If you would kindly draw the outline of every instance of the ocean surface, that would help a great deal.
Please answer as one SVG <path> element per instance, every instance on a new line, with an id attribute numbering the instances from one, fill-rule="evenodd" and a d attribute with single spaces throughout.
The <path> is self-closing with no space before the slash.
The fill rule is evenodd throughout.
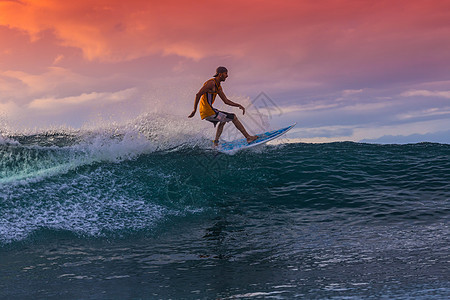
<path id="1" fill-rule="evenodd" d="M 214 152 L 206 136 L 196 136 L 183 124 L 176 125 L 167 121 L 139 121 L 128 126 L 78 130 L 57 129 L 31 133 L 3 133 L 0 137 L 0 299 L 293 299 L 449 299 L 450 292 L 450 145 L 425 143 L 402 145 L 363 144 L 350 142 L 322 144 L 284 143 L 264 146 L 230 155 Z"/>

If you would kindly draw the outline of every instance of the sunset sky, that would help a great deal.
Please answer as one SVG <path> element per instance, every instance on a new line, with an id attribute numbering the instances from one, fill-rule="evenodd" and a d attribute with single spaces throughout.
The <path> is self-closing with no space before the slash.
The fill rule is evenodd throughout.
<path id="1" fill-rule="evenodd" d="M 41 127 L 63 125 L 79 128 L 99 117 L 125 119 L 149 112 L 186 118 L 192 110 L 195 94 L 205 81 L 213 76 L 216 66 L 223 65 L 229 69 L 229 77 L 223 85 L 225 92 L 230 99 L 249 107 L 256 100 L 248 115 L 239 118 L 250 124 L 249 116 L 255 115 L 255 107 L 259 107 L 259 113 L 270 114 L 270 126 L 274 128 L 297 121 L 297 126 L 288 137 L 306 142 L 351 141 L 402 142 L 434 141 L 450 143 L 450 1 L 446 0 L 278 0 L 195 1 L 179 0 L 82 0 L 72 1 L 50 0 L 0 0 L 0 123 L 13 127 Z M 258 98 L 262 91 L 270 100 Z M 260 108 L 263 102 L 272 106 Z M 198 116 L 191 122 L 202 122 Z"/>

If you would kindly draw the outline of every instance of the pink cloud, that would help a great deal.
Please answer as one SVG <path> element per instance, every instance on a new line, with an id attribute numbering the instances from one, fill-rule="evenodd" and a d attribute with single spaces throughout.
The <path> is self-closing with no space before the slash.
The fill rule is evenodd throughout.
<path id="1" fill-rule="evenodd" d="M 241 95 L 248 96 L 263 89 L 272 95 L 281 94 L 293 108 L 296 100 L 301 107 L 313 101 L 303 96 L 306 90 L 312 95 L 322 94 L 324 107 L 334 107 L 329 95 L 343 91 L 357 97 L 356 92 L 370 88 L 447 80 L 450 75 L 450 24 L 450 3 L 445 0 L 380 1 L 334 0 L 313 1 L 301 0 L 270 1 L 264 0 L 219 1 L 213 0 L 183 1 L 129 0 L 68 1 L 52 0 L 0 1 L 0 80 L 6 84 L 0 88 L 1 102 L 20 98 L 21 103 L 30 102 L 34 99 L 58 99 L 58 103 L 70 102 L 71 97 L 113 92 L 136 87 L 159 86 L 164 97 L 178 89 L 182 90 L 168 100 L 184 101 L 181 93 L 189 93 L 193 95 L 218 64 L 224 64 L 230 68 L 230 77 L 225 90 Z"/>
<path id="2" fill-rule="evenodd" d="M 298 63 L 306 65 L 323 61 L 341 67 L 350 60 L 360 64 L 368 64 L 367 59 L 382 59 L 391 61 L 416 56 L 431 44 L 449 47 L 450 42 L 442 38 L 448 35 L 450 29 L 446 22 L 449 16 L 445 11 L 448 1 L 378 1 L 371 3 L 356 1 L 285 1 L 281 2 L 248 0 L 227 2 L 217 1 L 131 1 L 125 2 L 116 0 L 88 1 L 63 2 L 56 0 L 24 0 L 20 2 L 0 2 L 0 24 L 28 32 L 32 40 L 37 41 L 44 30 L 52 30 L 60 45 L 82 49 L 85 59 L 104 61 L 122 61 L 154 54 L 177 55 L 198 60 L 210 56 L 230 55 L 234 57 L 264 60 L 284 66 Z M 436 48 L 435 52 L 445 53 Z"/>

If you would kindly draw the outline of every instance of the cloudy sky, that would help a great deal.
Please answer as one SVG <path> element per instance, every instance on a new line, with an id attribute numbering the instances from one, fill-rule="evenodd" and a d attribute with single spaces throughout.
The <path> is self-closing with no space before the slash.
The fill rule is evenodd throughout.
<path id="1" fill-rule="evenodd" d="M 130 119 L 144 113 L 157 113 L 186 118 L 192 109 L 194 96 L 205 80 L 210 79 L 218 65 L 225 65 L 229 70 L 229 77 L 223 85 L 227 97 L 248 107 L 249 114 L 240 118 L 250 126 L 263 113 L 274 128 L 297 121 L 297 126 L 288 137 L 306 142 L 352 141 L 401 142 L 433 141 L 450 143 L 450 1 L 446 0 L 292 0 L 267 1 L 263 0 L 194 0 L 120 0 L 0 0 L 0 123 L 13 127 L 39 127 L 63 125 L 79 128 L 97 118 Z"/>

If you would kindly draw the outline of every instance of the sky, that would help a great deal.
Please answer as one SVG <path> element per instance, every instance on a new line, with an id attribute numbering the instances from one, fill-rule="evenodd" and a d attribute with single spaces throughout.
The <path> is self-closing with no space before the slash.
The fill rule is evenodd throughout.
<path id="1" fill-rule="evenodd" d="M 291 140 L 307 142 L 355 141 L 389 143 L 430 142 L 450 143 L 450 1 L 446 0 L 338 0 L 258 0 L 194 0 L 83 0 L 71 1 L 49 0 L 0 0 L 0 126 L 12 128 L 42 128 L 53 126 L 80 128 L 99 119 L 130 120 L 138 115 L 155 113 L 185 119 L 192 111 L 195 95 L 206 80 L 212 77 L 217 66 L 227 66 L 230 76 L 222 85 L 228 98 L 247 107 L 247 114 L 239 118 L 254 131 L 262 120 L 272 128 L 298 123 L 288 136 Z M 219 104 L 218 108 L 239 113 L 236 109 Z M 197 115 L 193 122 L 205 122 Z"/>

